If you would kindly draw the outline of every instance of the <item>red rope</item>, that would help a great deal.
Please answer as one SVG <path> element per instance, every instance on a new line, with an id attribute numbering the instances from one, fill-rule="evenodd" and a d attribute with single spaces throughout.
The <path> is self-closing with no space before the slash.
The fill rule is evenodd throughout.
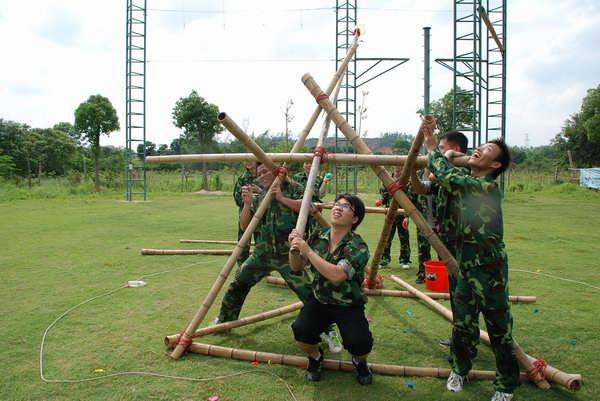
<path id="1" fill-rule="evenodd" d="M 533 363 L 533 368 L 531 369 L 527 372 L 529 376 L 533 379 L 537 379 L 539 376 L 540 380 L 546 380 L 546 375 L 545 371 L 548 365 L 546 361 L 540 355 Z"/>
<path id="2" fill-rule="evenodd" d="M 314 156 L 316 156 L 320 157 L 320 164 L 323 164 L 326 160 L 327 155 L 326 154 L 327 152 L 325 148 L 321 146 L 318 146 L 314 148 L 313 152 Z"/>
<path id="3" fill-rule="evenodd" d="M 327 94 L 322 92 L 322 93 L 317 96 L 316 99 L 316 101 L 319 105 L 321 101 L 325 99 L 327 99 L 330 97 Z"/>
<path id="4" fill-rule="evenodd" d="M 185 331 L 180 333 L 179 333 L 176 338 L 176 341 L 177 345 L 181 345 L 185 347 L 187 349 L 192 342 L 192 338 L 187 335 Z"/>
<path id="5" fill-rule="evenodd" d="M 379 273 L 374 280 L 369 280 L 369 278 L 367 275 L 364 279 L 362 286 L 367 288 L 370 289 L 381 289 L 384 287 L 383 284 L 383 277 Z"/>
<path id="6" fill-rule="evenodd" d="M 389 194 L 393 196 L 398 190 L 403 190 L 403 192 L 406 188 L 406 185 L 401 185 L 399 181 L 396 180 L 386 187 L 386 188 Z"/>
<path id="7" fill-rule="evenodd" d="M 274 176 L 281 176 L 283 177 L 287 175 L 289 170 L 287 167 L 281 166 L 276 168 L 272 171 L 272 172 Z"/>

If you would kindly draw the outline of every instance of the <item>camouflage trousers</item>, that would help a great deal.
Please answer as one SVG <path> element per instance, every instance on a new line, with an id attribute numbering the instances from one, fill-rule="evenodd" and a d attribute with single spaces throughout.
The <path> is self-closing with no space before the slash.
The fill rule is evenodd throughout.
<path id="1" fill-rule="evenodd" d="M 469 350 L 473 345 L 473 339 L 478 329 L 477 325 L 480 311 L 484 318 L 489 335 L 496 362 L 496 377 L 493 385 L 497 391 L 512 393 L 519 384 L 519 367 L 515 354 L 512 333 L 513 320 L 508 299 L 508 264 L 502 260 L 497 263 L 460 270 L 454 297 L 454 317 L 452 342 L 453 370 L 460 375 L 465 375 L 472 369 L 472 362 L 469 355 Z"/>
<path id="2" fill-rule="evenodd" d="M 290 288 L 294 291 L 302 302 L 312 293 L 312 289 L 309 278 L 305 272 L 301 275 L 292 274 L 288 258 L 288 254 L 282 255 L 277 255 L 261 253 L 262 254 L 252 253 L 237 270 L 234 281 L 231 282 L 226 293 L 223 298 L 219 315 L 219 321 L 224 322 L 238 319 L 241 310 L 246 297 L 253 286 L 266 276 L 273 271 L 278 271 L 284 279 Z"/>
<path id="3" fill-rule="evenodd" d="M 418 264 L 419 262 L 417 276 L 423 278 L 425 277 L 425 270 L 424 263 L 431 259 L 431 246 L 428 240 L 425 236 L 420 233 L 422 232 L 418 231 L 417 235 L 418 255 Z"/>
<path id="4" fill-rule="evenodd" d="M 394 238 L 397 232 L 398 237 L 400 241 L 400 255 L 399 259 L 401 263 L 410 263 L 411 250 L 410 249 L 409 232 L 402 227 L 403 216 L 398 216 L 395 220 L 391 229 L 390 236 L 388 237 L 388 241 L 382 255 L 381 260 L 381 264 L 389 264 L 391 260 L 391 246 Z"/>
<path id="5" fill-rule="evenodd" d="M 240 255 L 237 260 L 238 267 L 242 265 L 245 260 L 249 257 L 250 253 L 250 243 L 248 243 L 243 249 Z M 241 238 L 244 233 L 244 232 L 238 224 L 238 243 Z"/>

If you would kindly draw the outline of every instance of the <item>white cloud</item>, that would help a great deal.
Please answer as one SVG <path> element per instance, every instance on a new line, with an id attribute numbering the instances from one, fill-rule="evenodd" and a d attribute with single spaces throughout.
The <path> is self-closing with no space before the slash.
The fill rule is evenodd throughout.
<path id="1" fill-rule="evenodd" d="M 326 87 L 334 68 L 333 61 L 335 42 L 334 1 L 308 0 L 301 3 L 261 0 L 252 2 L 252 11 L 247 1 L 148 0 L 148 27 L 147 138 L 158 143 L 168 143 L 179 134 L 171 121 L 171 110 L 176 100 L 194 90 L 229 113 L 239 124 L 248 119 L 250 131 L 282 131 L 284 127 L 283 107 L 290 96 L 294 100 L 292 131 L 299 132 L 316 104 L 299 80 L 303 73 L 310 72 L 321 86 Z M 119 0 L 91 1 L 50 0 L 36 3 L 36 13 L 30 13 L 31 4 L 15 0 L 2 1 L 0 35 L 5 38 L 3 62 L 0 66 L 0 117 L 43 127 L 62 121 L 72 121 L 75 108 L 90 95 L 98 93 L 108 97 L 118 110 L 121 125 L 124 129 L 125 65 L 125 3 Z M 547 143 L 560 129 L 564 120 L 578 109 L 587 89 L 598 85 L 597 70 L 600 56 L 594 50 L 600 35 L 600 12 L 596 2 L 563 1 L 557 2 L 514 0 L 509 3 L 508 36 L 508 139 L 513 144 L 523 145 L 526 132 L 534 145 Z M 362 126 L 372 135 L 385 131 L 414 132 L 419 124 L 415 110 L 423 105 L 422 26 L 432 26 L 432 58 L 452 58 L 452 2 L 448 0 L 431 1 L 426 4 L 413 0 L 365 1 L 360 1 L 359 21 L 368 27 L 358 57 L 410 57 L 408 63 L 367 85 L 369 116 Z M 452 87 L 452 73 L 434 63 L 432 69 L 432 99 L 439 98 Z M 124 131 L 102 140 L 104 144 L 124 145 Z M 223 6 L 228 13 L 202 12 L 175 13 L 155 9 L 222 10 Z M 289 10 L 300 7 L 330 9 L 298 12 Z M 265 61 L 275 59 L 314 60 L 289 62 Z"/>

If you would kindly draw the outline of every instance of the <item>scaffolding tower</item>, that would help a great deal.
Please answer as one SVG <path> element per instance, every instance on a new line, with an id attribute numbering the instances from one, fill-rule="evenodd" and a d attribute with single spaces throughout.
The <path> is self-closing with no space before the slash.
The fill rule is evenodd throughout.
<path id="1" fill-rule="evenodd" d="M 126 29 L 126 123 L 126 139 L 125 156 L 126 160 L 125 177 L 126 199 L 132 201 L 135 195 L 143 196 L 143 200 L 147 200 L 146 145 L 146 108 L 145 104 L 146 86 L 146 0 L 127 0 Z M 141 148 L 139 153 L 138 148 L 141 143 Z"/>

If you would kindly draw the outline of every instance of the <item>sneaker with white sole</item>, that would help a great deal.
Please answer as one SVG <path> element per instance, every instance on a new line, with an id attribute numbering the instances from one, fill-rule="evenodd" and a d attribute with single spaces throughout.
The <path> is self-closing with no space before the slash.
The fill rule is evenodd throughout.
<path id="1" fill-rule="evenodd" d="M 463 390 L 464 383 L 465 379 L 465 376 L 462 376 L 458 374 L 453 371 L 452 370 L 446 384 L 447 389 L 453 392 L 459 392 Z"/>
<path id="2" fill-rule="evenodd" d="M 410 269 L 410 264 L 406 263 L 402 263 L 401 266 L 403 270 L 407 270 Z"/>
<path id="3" fill-rule="evenodd" d="M 501 391 L 496 391 L 494 395 L 491 400 L 492 401 L 512 401 L 514 396 L 513 394 L 500 392 Z"/>
<path id="4" fill-rule="evenodd" d="M 328 344 L 329 352 L 334 353 L 338 353 L 342 351 L 343 347 L 336 330 L 335 329 L 335 328 L 327 332 L 325 336 L 327 344 Z"/>

